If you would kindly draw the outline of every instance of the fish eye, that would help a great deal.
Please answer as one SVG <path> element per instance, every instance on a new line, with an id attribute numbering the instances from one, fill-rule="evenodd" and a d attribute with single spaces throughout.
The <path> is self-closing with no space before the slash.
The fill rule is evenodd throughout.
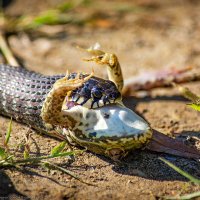
<path id="1" fill-rule="evenodd" d="M 91 94 L 93 98 L 95 98 L 100 99 L 102 96 L 102 92 L 101 88 L 98 88 L 94 87 L 93 89 L 92 87 Z"/>

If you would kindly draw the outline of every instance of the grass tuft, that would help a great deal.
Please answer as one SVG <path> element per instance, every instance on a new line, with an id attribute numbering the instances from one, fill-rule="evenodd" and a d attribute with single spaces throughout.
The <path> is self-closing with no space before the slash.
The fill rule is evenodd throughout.
<path id="1" fill-rule="evenodd" d="M 62 142 L 58 145 L 54 147 L 51 151 L 51 155 L 53 155 L 53 156 L 58 154 L 62 152 L 63 151 L 65 147 L 67 142 L 65 141 Z"/>
<path id="2" fill-rule="evenodd" d="M 31 166 L 33 165 L 45 167 L 49 169 L 52 169 L 60 171 L 78 180 L 79 181 L 88 185 L 94 185 L 83 180 L 80 177 L 69 170 L 66 169 L 53 163 L 47 161 L 53 158 L 71 156 L 77 155 L 82 153 L 85 150 L 68 151 L 64 151 L 67 142 L 65 141 L 62 142 L 58 145 L 54 147 L 49 155 L 35 157 L 31 157 L 28 143 L 22 144 L 24 148 L 23 154 L 23 158 L 22 159 L 16 158 L 15 154 L 10 151 L 8 151 L 9 147 L 9 143 L 11 135 L 12 129 L 12 118 L 9 123 L 9 124 L 3 144 L 4 146 L 0 147 L 0 168 L 11 167 L 19 168 L 19 166 Z"/>
<path id="3" fill-rule="evenodd" d="M 12 117 L 11 120 L 10 120 L 8 128 L 6 133 L 4 145 L 7 146 L 10 139 L 12 128 Z"/>

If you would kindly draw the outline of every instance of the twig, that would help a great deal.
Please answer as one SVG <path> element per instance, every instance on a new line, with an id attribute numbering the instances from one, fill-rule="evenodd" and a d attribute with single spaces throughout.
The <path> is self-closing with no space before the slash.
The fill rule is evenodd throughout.
<path id="1" fill-rule="evenodd" d="M 19 66 L 19 64 L 12 53 L 8 45 L 4 36 L 2 32 L 0 30 L 0 49 L 2 52 L 8 64 L 12 65 L 13 66 Z"/>
<path id="2" fill-rule="evenodd" d="M 21 165 L 26 165 L 28 163 L 37 163 L 43 160 L 57 157 L 62 157 L 76 154 L 81 153 L 84 151 L 78 150 L 77 151 L 71 152 L 67 152 L 61 153 L 54 155 L 50 155 L 38 157 L 32 158 L 22 159 L 11 162 L 5 162 L 0 165 L 1 168 L 1 166 L 4 167 L 12 166 Z"/>

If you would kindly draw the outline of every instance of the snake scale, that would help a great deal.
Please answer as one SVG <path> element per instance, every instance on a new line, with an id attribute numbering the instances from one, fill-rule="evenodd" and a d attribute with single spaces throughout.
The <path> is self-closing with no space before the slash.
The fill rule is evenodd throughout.
<path id="1" fill-rule="evenodd" d="M 45 76 L 25 69 L 21 67 L 13 67 L 6 65 L 0 65 L 0 113 L 7 116 L 12 117 L 18 121 L 29 125 L 36 128 L 45 129 L 43 121 L 41 117 L 41 111 L 43 103 L 47 95 L 51 89 L 53 84 L 59 79 L 63 77 L 62 75 L 54 76 Z"/>
<path id="2" fill-rule="evenodd" d="M 120 66 L 117 57 L 113 54 L 106 53 L 100 50 L 88 49 L 87 51 L 92 54 L 92 58 L 86 61 L 93 61 L 101 65 L 107 64 L 108 75 L 110 80 L 106 80 L 93 76 L 93 74 L 77 73 L 72 73 L 65 75 L 46 76 L 26 69 L 21 67 L 14 67 L 7 65 L 0 64 L 0 114 L 11 117 L 36 129 L 62 139 L 67 139 L 96 153 L 108 156 L 114 159 L 126 155 L 130 150 L 144 146 L 149 141 L 152 136 L 152 132 L 148 124 L 131 110 L 125 107 L 121 100 L 121 92 L 123 85 L 123 79 Z"/>

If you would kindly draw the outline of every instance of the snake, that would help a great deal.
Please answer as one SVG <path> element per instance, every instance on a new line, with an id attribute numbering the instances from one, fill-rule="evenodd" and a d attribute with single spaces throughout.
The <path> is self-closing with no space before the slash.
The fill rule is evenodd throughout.
<path id="1" fill-rule="evenodd" d="M 0 115 L 14 118 L 18 122 L 26 124 L 34 129 L 38 131 L 60 139 L 65 140 L 74 145 L 83 147 L 94 153 L 103 155 L 115 159 L 121 158 L 128 154 L 132 150 L 143 147 L 149 142 L 152 137 L 152 130 L 147 122 L 133 111 L 125 106 L 122 101 L 123 78 L 121 68 L 117 56 L 111 53 L 107 53 L 101 50 L 93 48 L 85 49 L 92 57 L 84 60 L 90 62 L 94 62 L 101 66 L 107 66 L 108 80 L 94 76 L 94 71 L 90 74 L 82 72 L 80 73 L 75 72 L 62 75 L 57 75 L 49 76 L 34 72 L 22 67 L 15 67 L 4 64 L 0 64 Z"/>

